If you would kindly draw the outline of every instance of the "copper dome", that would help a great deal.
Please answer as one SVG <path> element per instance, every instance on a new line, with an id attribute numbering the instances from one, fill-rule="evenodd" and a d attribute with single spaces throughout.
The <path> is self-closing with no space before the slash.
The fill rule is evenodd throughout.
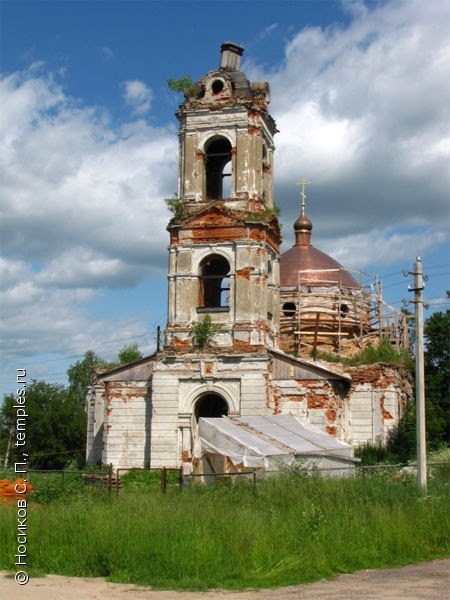
<path id="1" fill-rule="evenodd" d="M 301 285 L 308 285 L 325 287 L 339 285 L 356 289 L 361 287 L 349 272 L 342 267 L 338 262 L 328 255 L 312 246 L 310 242 L 312 226 L 304 211 L 303 205 L 300 218 L 295 222 L 294 227 L 296 241 L 294 246 L 280 256 L 280 287 L 289 287 Z"/>

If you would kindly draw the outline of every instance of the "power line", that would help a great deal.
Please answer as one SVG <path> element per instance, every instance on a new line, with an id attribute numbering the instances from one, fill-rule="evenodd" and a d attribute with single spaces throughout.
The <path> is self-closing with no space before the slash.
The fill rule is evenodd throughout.
<path id="1" fill-rule="evenodd" d="M 450 275 L 450 272 L 442 272 L 444 273 L 439 273 L 427 274 L 428 278 L 432 277 L 436 277 L 446 275 Z"/>
<path id="2" fill-rule="evenodd" d="M 398 271 L 396 272 L 389 273 L 387 274 L 383 274 L 379 275 L 380 280 L 381 279 L 385 279 L 392 276 L 396 275 L 400 275 L 404 272 L 402 271 Z M 450 267 L 450 263 L 446 264 L 438 265 L 427 266 L 426 269 L 427 270 L 438 268 Z"/>
<path id="3" fill-rule="evenodd" d="M 100 344 L 104 345 L 111 344 L 116 344 L 117 342 L 128 341 L 144 337 L 149 337 L 150 335 L 154 335 L 152 331 L 147 333 L 124 338 L 113 339 L 91 344 L 90 343 L 88 348 L 86 345 L 78 347 L 71 351 L 78 350 L 87 351 L 87 349 L 96 349 Z M 66 360 L 76 359 L 84 354 L 76 354 L 60 358 L 44 360 L 28 360 L 26 355 L 16 357 L 13 362 L 25 360 L 29 364 L 44 364 Z M 60 349 L 56 350 L 52 350 L 51 353 L 61 353 L 69 351 L 69 349 Z M 8 362 L 12 363 L 12 359 Z M 31 356 L 38 356 L 36 355 L 28 355 Z M 155 334 L 157 325 L 155 327 Z"/>
<path id="4" fill-rule="evenodd" d="M 427 270 L 437 268 L 450 267 L 450 263 L 445 264 L 439 265 L 427 266 L 426 268 Z"/>
<path id="5" fill-rule="evenodd" d="M 73 360 L 81 358 L 89 348 L 101 353 L 103 348 L 114 345 L 120 342 L 129 341 L 143 338 L 147 338 L 153 342 L 156 335 L 158 325 L 152 323 L 150 326 L 151 330 L 143 334 L 114 339 L 96 341 L 90 344 L 71 348 L 53 350 L 48 353 L 59 353 L 80 351 L 80 353 L 70 355 L 58 358 L 44 360 L 40 359 L 33 360 L 28 359 L 26 355 L 18 356 L 6 362 L 8 364 L 17 363 L 17 361 L 24 361 L 28 365 L 38 364 L 43 365 L 57 362 Z M 405 285 L 405 279 L 403 281 L 387 285 L 383 285 L 383 291 L 391 288 Z M 380 280 L 397 275 L 403 274 L 402 270 L 379 276 Z M 427 266 L 427 271 L 450 266 L 450 263 L 444 264 Z M 433 273 L 428 276 L 433 277 L 450 275 L 449 271 L 441 273 Z M 399 304 L 404 300 L 389 302 L 389 304 Z M 127 324 L 128 325 L 139 322 L 142 319 L 138 319 Z M 49 374 L 48 377 L 58 376 L 58 374 Z M 165 320 L 166 315 L 161 315 L 161 320 Z M 445 306 L 445 304 L 438 304 L 432 306 Z M 31 354 L 30 357 L 39 356 L 35 354 Z"/>

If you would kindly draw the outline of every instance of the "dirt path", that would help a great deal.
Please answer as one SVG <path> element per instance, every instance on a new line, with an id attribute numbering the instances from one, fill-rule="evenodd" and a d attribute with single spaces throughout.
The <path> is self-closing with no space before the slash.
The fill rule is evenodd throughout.
<path id="1" fill-rule="evenodd" d="M 42 578 L 31 579 L 28 584 L 20 586 L 4 573 L 0 573 L 0 599 L 19 598 L 25 600 L 99 600 L 193 600 L 297 600 L 397 600 L 442 600 L 450 598 L 450 558 L 396 569 L 362 571 L 349 575 L 342 575 L 334 579 L 306 585 L 292 586 L 273 590 L 237 592 L 213 591 L 203 593 L 197 592 L 153 591 L 147 588 L 131 585 L 109 583 L 102 579 L 71 578 L 52 575 Z"/>

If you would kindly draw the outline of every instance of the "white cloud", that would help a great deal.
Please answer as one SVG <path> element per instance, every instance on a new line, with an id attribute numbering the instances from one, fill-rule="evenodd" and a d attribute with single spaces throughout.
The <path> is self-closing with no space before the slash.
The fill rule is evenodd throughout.
<path id="1" fill-rule="evenodd" d="M 154 129 L 142 121 L 126 124 L 119 130 L 113 129 L 105 112 L 98 109 L 80 106 L 46 75 L 20 74 L 1 81 L 1 92 L 3 124 L 0 128 L 2 140 L 0 159 L 5 174 L 2 207 L 4 228 L 3 249 L 9 255 L 34 261 L 47 261 L 75 247 L 92 248 L 110 258 L 119 255 L 128 263 L 141 264 L 147 262 L 146 273 L 161 260 L 161 245 L 165 243 L 167 214 L 163 198 L 172 196 L 176 178 L 176 159 L 177 145 L 175 132 L 164 128 Z M 147 232 L 150 226 L 155 227 L 155 234 L 149 240 Z"/>
<path id="2" fill-rule="evenodd" d="M 268 79 L 272 90 L 271 111 L 281 132 L 275 137 L 275 196 L 282 209 L 288 248 L 292 225 L 299 212 L 298 178 L 309 178 L 307 213 L 314 225 L 313 243 L 350 268 L 364 268 L 397 263 L 448 243 L 444 229 L 448 219 L 448 191 L 450 187 L 450 89 L 447 82 L 450 73 L 449 4 L 437 1 L 402 0 L 366 6 L 360 1 L 343 4 L 351 13 L 350 24 L 300 30 L 287 43 L 284 62 L 270 74 L 248 62 L 242 67 L 251 81 Z M 151 274 L 165 272 L 168 215 L 163 198 L 171 197 L 176 188 L 178 143 L 175 128 L 150 126 L 143 118 L 152 106 L 153 92 L 144 82 L 130 79 L 123 84 L 124 99 L 133 112 L 133 119 L 116 127 L 106 111 L 68 96 L 61 82 L 39 62 L 26 71 L 12 74 L 0 80 L 0 162 L 2 178 L 2 297 L 3 330 L 9 354 L 30 354 L 62 347 L 62 340 L 72 347 L 91 347 L 96 340 L 142 334 L 144 318 L 132 325 L 122 320 L 113 322 L 89 312 L 91 302 L 104 298 L 106 288 L 117 290 L 147 281 Z M 264 34 L 274 34 L 275 23 Z"/>
<path id="3" fill-rule="evenodd" d="M 360 234 L 345 236 L 331 240 L 324 240 L 320 247 L 332 256 L 342 264 L 349 268 L 362 269 L 369 267 L 383 267 L 392 264 L 394 260 L 408 264 L 416 254 L 424 254 L 432 247 L 443 246 L 449 242 L 449 236 L 447 232 L 429 228 L 424 230 L 399 230 L 390 227 L 382 229 L 375 228 Z"/>
<path id="4" fill-rule="evenodd" d="M 278 23 L 272 23 L 272 24 L 268 26 L 261 31 L 258 36 L 259 40 L 263 40 L 268 37 L 271 36 L 278 26 Z"/>
<path id="5" fill-rule="evenodd" d="M 325 28 L 307 28 L 297 33 L 286 46 L 285 60 L 278 70 L 265 73 L 263 68 L 250 64 L 245 70 L 252 80 L 269 79 L 272 92 L 271 110 L 280 132 L 276 137 L 276 200 L 282 206 L 288 230 L 298 211 L 298 191 L 294 183 L 303 176 L 310 180 L 308 213 L 317 231 L 324 235 L 365 234 L 375 226 L 382 228 L 388 223 L 405 228 L 417 223 L 438 227 L 448 220 L 448 191 L 450 187 L 450 85 L 450 39 L 448 35 L 450 5 L 436 0 L 424 3 L 419 0 L 407 0 L 366 6 L 363 2 L 344 3 L 352 16 L 350 24 Z"/>
<path id="6" fill-rule="evenodd" d="M 40 63 L 27 71 L 5 77 L 0 83 L 0 100 L 2 107 L 0 126 L 0 163 L 3 175 L 2 212 L 2 312 L 3 358 L 51 351 L 68 347 L 90 347 L 98 338 L 125 339 L 144 332 L 146 327 L 143 316 L 131 328 L 123 318 L 108 322 L 107 315 L 97 317 L 89 310 L 92 301 L 101 302 L 106 288 L 128 288 L 147 280 L 152 273 L 158 273 L 166 266 L 166 257 L 168 212 L 163 199 L 172 196 L 176 186 L 177 166 L 176 162 L 177 146 L 176 133 L 173 129 L 151 127 L 143 120 L 129 122 L 116 129 L 112 126 L 107 112 L 99 108 L 86 106 L 66 94 L 61 84 Z"/>
<path id="7" fill-rule="evenodd" d="M 105 61 L 110 62 L 114 57 L 114 53 L 112 49 L 108 47 L 104 46 L 103 47 L 99 47 L 99 51 L 101 55 Z"/>
<path id="8" fill-rule="evenodd" d="M 44 286 L 77 288 L 76 287 L 88 288 L 111 287 L 118 280 L 121 286 L 136 284 L 140 279 L 140 270 L 138 266 L 131 270 L 125 261 L 119 258 L 108 257 L 87 248 L 74 247 L 49 262 L 42 271 L 36 275 L 36 281 Z"/>
<path id="9" fill-rule="evenodd" d="M 124 96 L 126 102 L 132 109 L 135 115 L 142 115 L 149 111 L 153 97 L 153 92 L 144 82 L 137 80 L 131 80 L 124 82 L 125 91 Z"/>

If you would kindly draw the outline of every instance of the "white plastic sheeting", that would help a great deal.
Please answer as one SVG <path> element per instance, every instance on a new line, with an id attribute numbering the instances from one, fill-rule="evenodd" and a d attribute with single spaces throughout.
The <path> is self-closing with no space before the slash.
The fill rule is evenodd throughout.
<path id="1" fill-rule="evenodd" d="M 268 470 L 276 470 L 282 466 L 288 466 L 301 459 L 306 468 L 313 466 L 324 469 L 338 469 L 352 467 L 360 460 L 354 458 L 353 447 L 330 436 L 317 427 L 300 421 L 291 414 L 269 416 L 255 416 L 235 418 L 200 418 L 194 443 L 194 457 L 200 459 L 206 455 L 218 455 L 229 459 L 236 466 L 241 465 L 248 468 L 262 468 Z"/>

